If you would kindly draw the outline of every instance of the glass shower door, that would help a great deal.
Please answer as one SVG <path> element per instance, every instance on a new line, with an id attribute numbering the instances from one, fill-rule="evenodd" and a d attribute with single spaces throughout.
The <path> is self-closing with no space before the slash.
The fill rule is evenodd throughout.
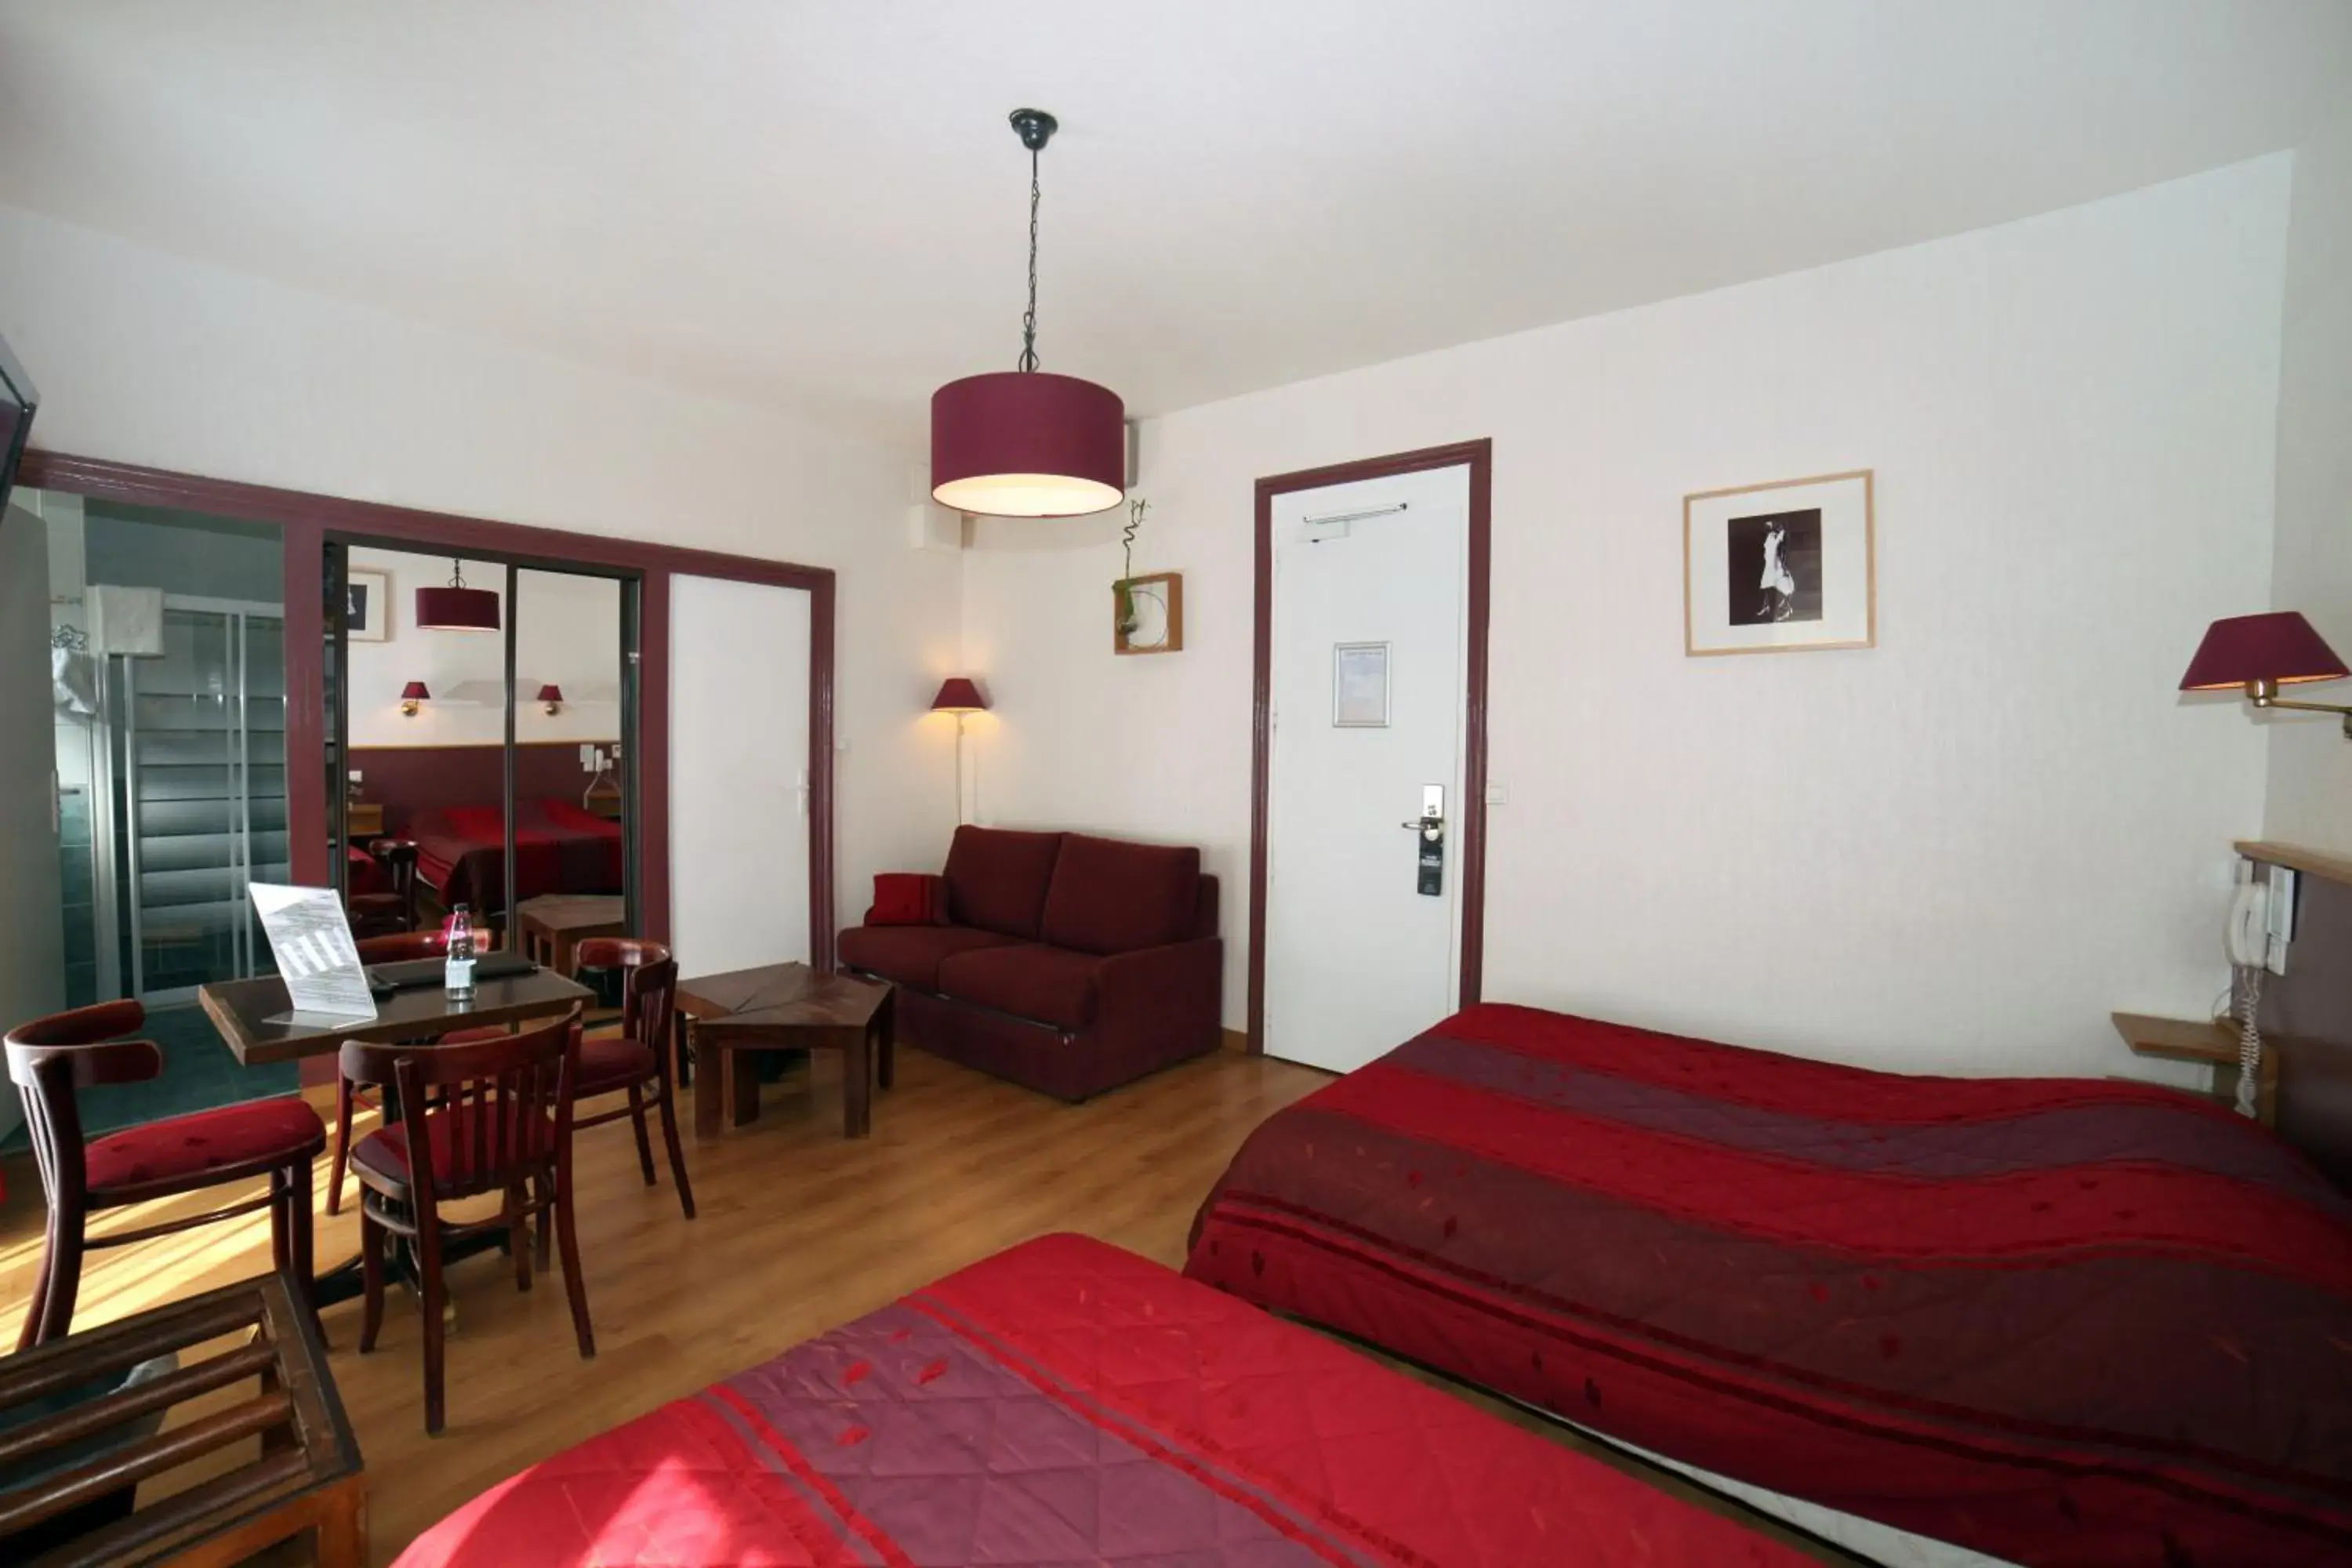
<path id="1" fill-rule="evenodd" d="M 166 599 L 162 657 L 122 659 L 123 721 L 121 729 L 123 855 L 130 993 L 152 1005 L 187 1000 L 205 982 L 248 976 L 268 967 L 268 949 L 253 915 L 248 888 L 254 879 L 286 879 L 283 619 L 278 607 Z"/>

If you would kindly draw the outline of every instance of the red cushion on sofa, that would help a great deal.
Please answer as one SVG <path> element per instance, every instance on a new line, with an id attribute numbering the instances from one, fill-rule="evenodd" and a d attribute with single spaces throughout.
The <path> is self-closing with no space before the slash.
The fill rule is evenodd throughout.
<path id="1" fill-rule="evenodd" d="M 299 1098 L 286 1097 L 233 1105 L 164 1119 L 94 1139 L 85 1148 L 86 1179 L 93 1194 L 163 1181 L 186 1180 L 197 1184 L 211 1172 L 323 1151 L 326 1128 L 315 1110 Z"/>
<path id="2" fill-rule="evenodd" d="M 962 926 L 866 926 L 843 931 L 837 942 L 841 963 L 921 990 L 937 991 L 941 962 L 953 954 L 974 950 L 1013 945 L 1014 938 Z"/>
<path id="3" fill-rule="evenodd" d="M 873 901 L 865 920 L 868 925 L 939 925 L 946 920 L 946 883 L 940 876 L 915 873 L 881 873 L 875 876 Z"/>
<path id="4" fill-rule="evenodd" d="M 1111 954 L 1176 942 L 1192 935 L 1199 894 L 1200 856 L 1197 847 L 1152 846 L 1073 834 L 1065 835 L 1043 914 L 1039 935 L 1047 943 L 1097 954 Z"/>
<path id="5" fill-rule="evenodd" d="M 1084 1027 L 1095 1013 L 1096 974 L 1103 961 L 1097 956 L 1039 944 L 1016 944 L 955 954 L 940 964 L 938 990 L 948 996 L 1023 1018 L 1074 1030 Z"/>
<path id="6" fill-rule="evenodd" d="M 993 829 L 967 826 L 958 827 L 945 866 L 950 918 L 957 923 L 1026 940 L 1034 940 L 1064 835 Z"/>

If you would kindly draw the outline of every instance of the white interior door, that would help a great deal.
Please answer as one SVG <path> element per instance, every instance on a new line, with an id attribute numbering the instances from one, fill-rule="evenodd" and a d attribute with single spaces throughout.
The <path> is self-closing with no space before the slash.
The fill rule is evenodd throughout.
<path id="1" fill-rule="evenodd" d="M 806 591 L 681 574 L 672 579 L 669 755 L 672 938 L 683 974 L 689 977 L 811 958 L 808 901 L 810 605 Z"/>
<path id="2" fill-rule="evenodd" d="M 1464 760 L 1469 469 L 1464 466 L 1275 496 L 1273 503 L 1272 695 L 1264 1045 L 1270 1054 L 1337 1071 L 1349 1071 L 1443 1018 L 1457 1005 L 1460 919 L 1458 837 Z M 1430 790 L 1441 792 L 1444 833 L 1434 891 L 1423 891 L 1420 821 Z"/>

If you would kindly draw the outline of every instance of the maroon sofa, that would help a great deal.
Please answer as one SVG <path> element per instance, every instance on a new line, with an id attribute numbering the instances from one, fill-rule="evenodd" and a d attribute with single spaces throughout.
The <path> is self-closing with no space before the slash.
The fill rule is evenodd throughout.
<path id="1" fill-rule="evenodd" d="M 967 826 L 958 828 L 945 867 L 946 923 L 879 925 L 868 922 L 841 932 L 838 953 L 844 967 L 895 984 L 898 1023 L 913 1045 L 1067 1101 L 1081 1100 L 1217 1047 L 1221 1039 L 1222 942 L 1217 934 L 1217 879 L 1201 873 L 1197 848 L 1150 846 L 1072 834 L 1008 831 Z"/>

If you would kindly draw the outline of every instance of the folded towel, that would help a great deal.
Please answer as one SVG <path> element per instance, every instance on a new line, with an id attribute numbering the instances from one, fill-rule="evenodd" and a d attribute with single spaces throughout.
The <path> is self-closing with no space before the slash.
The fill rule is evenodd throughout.
<path id="1" fill-rule="evenodd" d="M 163 628 L 163 594 L 161 589 L 108 584 L 89 584 L 85 591 L 94 653 L 158 658 L 165 653 Z"/>

